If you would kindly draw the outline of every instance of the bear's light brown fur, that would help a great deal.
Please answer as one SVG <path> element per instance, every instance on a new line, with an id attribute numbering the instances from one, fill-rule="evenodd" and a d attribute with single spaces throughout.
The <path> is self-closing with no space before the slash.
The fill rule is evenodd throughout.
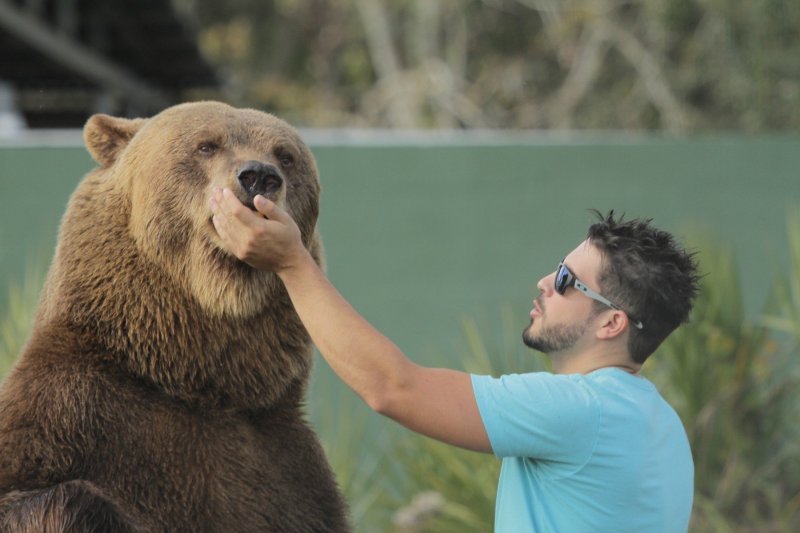
<path id="1" fill-rule="evenodd" d="M 283 181 L 279 190 L 268 193 L 296 218 L 308 248 L 320 260 L 320 243 L 315 229 L 319 205 L 319 185 L 315 159 L 292 127 L 271 115 L 210 102 L 175 105 L 150 119 L 125 120 L 96 114 L 84 129 L 85 144 L 100 166 L 85 177 L 71 198 L 61 226 L 59 241 L 34 323 L 32 335 L 16 365 L 0 387 L 0 528 L 37 529 L 30 520 L 86 523 L 86 515 L 127 524 L 131 530 L 198 531 L 347 531 L 345 506 L 315 435 L 305 422 L 302 404 L 312 360 L 310 340 L 277 277 L 255 270 L 223 251 L 207 203 L 212 186 L 229 186 L 246 202 L 249 194 L 236 180 L 244 164 L 255 161 L 271 167 Z"/>

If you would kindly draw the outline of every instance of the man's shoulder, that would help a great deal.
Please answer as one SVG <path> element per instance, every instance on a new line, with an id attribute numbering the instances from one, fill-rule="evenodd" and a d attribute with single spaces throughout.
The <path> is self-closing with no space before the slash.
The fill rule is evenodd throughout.
<path id="1" fill-rule="evenodd" d="M 497 377 L 487 376 L 473 376 L 473 387 L 476 399 L 482 414 L 497 413 L 507 419 L 515 415 L 542 422 L 550 418 L 588 422 L 599 414 L 600 404 L 597 393 L 586 381 L 583 376 L 555 374 L 547 372 L 535 372 L 520 374 L 508 374 Z"/>
<path id="2" fill-rule="evenodd" d="M 472 375 L 473 389 L 485 388 L 506 391 L 510 393 L 533 394 L 554 394 L 558 393 L 582 396 L 594 396 L 595 392 L 587 381 L 585 376 L 578 374 L 554 374 L 550 372 L 531 372 L 529 373 L 518 373 L 506 374 L 496 377 L 488 375 Z"/>

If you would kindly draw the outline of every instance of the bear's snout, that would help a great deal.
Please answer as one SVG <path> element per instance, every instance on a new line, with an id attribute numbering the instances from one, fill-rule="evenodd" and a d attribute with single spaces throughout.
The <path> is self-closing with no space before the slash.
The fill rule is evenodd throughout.
<path id="1" fill-rule="evenodd" d="M 253 200 L 256 195 L 271 196 L 275 196 L 280 190 L 283 185 L 283 179 L 277 167 L 257 161 L 247 161 L 238 169 L 237 180 L 242 189 L 245 194 L 243 201 L 248 207 L 254 208 Z"/>

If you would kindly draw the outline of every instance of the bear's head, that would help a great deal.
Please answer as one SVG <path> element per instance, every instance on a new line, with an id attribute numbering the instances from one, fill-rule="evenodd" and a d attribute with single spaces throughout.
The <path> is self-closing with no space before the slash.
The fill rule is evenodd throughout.
<path id="1" fill-rule="evenodd" d="M 213 187 L 229 187 L 244 204 L 252 208 L 254 195 L 261 194 L 275 201 L 290 213 L 300 228 L 304 242 L 320 262 L 321 246 L 315 229 L 318 216 L 320 189 L 316 164 L 313 155 L 295 130 L 281 119 L 257 110 L 234 108 L 218 102 L 197 102 L 174 106 L 149 119 L 125 119 L 102 115 L 91 116 L 83 132 L 88 149 L 101 168 L 97 173 L 126 203 L 127 225 L 139 251 L 156 264 L 210 313 L 246 317 L 268 304 L 276 289 L 277 279 L 273 274 L 256 271 L 226 252 L 213 226 L 208 201 Z"/>
<path id="2" fill-rule="evenodd" d="M 226 251 L 214 227 L 208 201 L 214 187 L 229 187 L 245 205 L 251 205 L 255 194 L 267 195 L 290 213 L 300 228 L 304 242 L 319 263 L 323 257 L 317 227 L 320 188 L 315 158 L 294 129 L 285 122 L 267 113 L 210 102 L 174 105 L 151 118 L 130 120 L 98 114 L 90 118 L 84 130 L 85 145 L 100 166 L 86 175 L 73 194 L 62 221 L 58 244 L 36 315 L 34 333 L 43 345 L 66 342 L 64 329 L 77 335 L 67 349 L 78 356 L 110 361 L 176 397 L 207 404 L 264 407 L 305 386 L 312 363 L 311 341 L 276 274 L 254 269 Z"/>

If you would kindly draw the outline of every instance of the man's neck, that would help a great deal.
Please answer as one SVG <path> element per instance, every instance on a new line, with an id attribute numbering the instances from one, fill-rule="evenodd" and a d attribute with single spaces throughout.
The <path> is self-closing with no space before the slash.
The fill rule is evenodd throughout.
<path id="1" fill-rule="evenodd" d="M 554 373 L 559 374 L 586 374 L 604 368 L 618 368 L 632 374 L 638 373 L 642 365 L 633 362 L 627 354 L 621 354 L 617 353 L 609 354 L 594 354 L 588 353 L 576 354 L 554 353 L 550 355 L 551 360 Z"/>

